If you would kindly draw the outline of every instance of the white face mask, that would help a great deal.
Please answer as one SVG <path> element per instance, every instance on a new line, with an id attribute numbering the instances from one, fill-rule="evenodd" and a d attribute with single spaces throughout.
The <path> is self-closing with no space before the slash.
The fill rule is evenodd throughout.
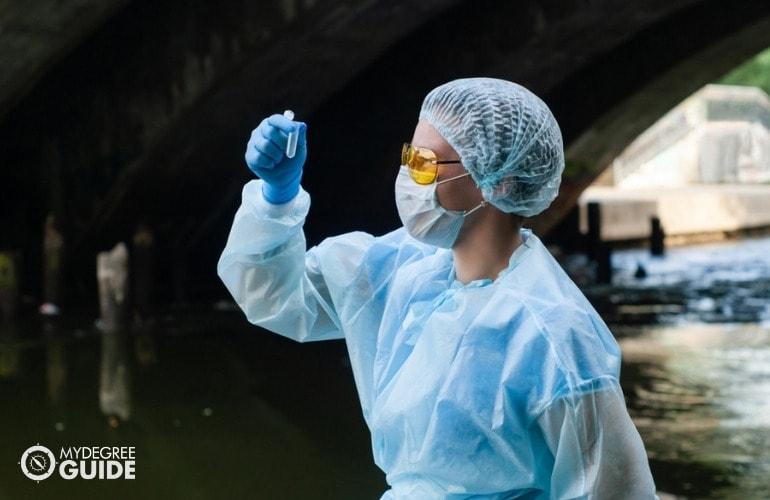
<path id="1" fill-rule="evenodd" d="M 436 193 L 436 185 L 470 175 L 468 173 L 426 185 L 417 184 L 411 177 L 407 166 L 402 165 L 395 183 L 395 194 L 398 213 L 403 224 L 411 236 L 425 243 L 444 248 L 451 248 L 457 238 L 466 216 L 487 204 L 485 200 L 469 211 L 454 211 L 444 209 L 439 203 Z"/>

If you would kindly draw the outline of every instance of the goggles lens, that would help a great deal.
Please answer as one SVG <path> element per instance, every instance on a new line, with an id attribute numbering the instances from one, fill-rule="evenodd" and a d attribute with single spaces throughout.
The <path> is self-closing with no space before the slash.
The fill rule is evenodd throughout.
<path id="1" fill-rule="evenodd" d="M 416 183 L 424 185 L 433 183 L 437 177 L 437 165 L 435 153 L 429 149 L 425 148 L 414 147 L 408 143 L 404 143 L 402 149 L 401 160 L 401 164 L 407 166 L 411 177 Z"/>

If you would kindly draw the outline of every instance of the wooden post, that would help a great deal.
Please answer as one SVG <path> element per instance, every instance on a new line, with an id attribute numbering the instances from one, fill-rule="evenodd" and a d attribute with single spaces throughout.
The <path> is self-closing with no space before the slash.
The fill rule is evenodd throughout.
<path id="1" fill-rule="evenodd" d="M 597 202 L 589 202 L 587 205 L 588 227 L 587 240 L 587 255 L 590 260 L 597 260 L 599 253 L 599 246 L 601 243 L 601 213 L 600 204 Z"/>
<path id="2" fill-rule="evenodd" d="M 651 224 L 650 247 L 651 254 L 657 256 L 662 256 L 665 252 L 664 243 L 665 233 L 661 225 L 660 219 L 656 216 L 650 217 Z"/>
<path id="3" fill-rule="evenodd" d="M 154 236 L 147 226 L 140 223 L 133 237 L 133 247 L 131 272 L 132 278 L 132 300 L 134 312 L 134 324 L 140 327 L 148 317 L 152 304 L 154 264 Z"/>
<path id="4" fill-rule="evenodd" d="M 97 255 L 97 274 L 99 293 L 101 317 L 101 330 L 114 330 L 126 327 L 128 299 L 128 252 L 125 244 L 120 243 L 108 252 L 102 252 Z"/>
<path id="5" fill-rule="evenodd" d="M 132 330 L 134 338 L 134 352 L 139 366 L 149 366 L 157 363 L 157 347 L 152 327 L 153 323 L 151 316 L 153 303 L 155 250 L 154 245 L 154 235 L 145 224 L 139 223 L 133 238 L 133 247 L 131 272 L 132 276 L 133 319 Z"/>
<path id="6" fill-rule="evenodd" d="M 602 241 L 601 220 L 601 208 L 599 202 L 591 202 L 587 203 L 588 217 L 587 254 L 589 259 L 595 261 L 597 266 L 596 277 L 597 282 L 602 283 L 610 283 L 612 279 L 611 254 L 611 247 L 609 243 Z"/>
<path id="7" fill-rule="evenodd" d="M 102 333 L 102 345 L 99 396 L 100 409 L 107 418 L 111 427 L 117 427 L 121 420 L 129 420 L 131 412 L 130 377 L 127 342 L 129 270 L 128 253 L 125 244 L 119 243 L 109 252 L 103 252 L 97 255 L 97 274 L 99 289 L 101 317 L 100 326 Z"/>
<path id="8" fill-rule="evenodd" d="M 605 242 L 600 242 L 597 248 L 598 253 L 597 258 L 597 282 L 602 283 L 611 283 L 612 279 L 611 252 L 611 247 L 609 243 Z"/>

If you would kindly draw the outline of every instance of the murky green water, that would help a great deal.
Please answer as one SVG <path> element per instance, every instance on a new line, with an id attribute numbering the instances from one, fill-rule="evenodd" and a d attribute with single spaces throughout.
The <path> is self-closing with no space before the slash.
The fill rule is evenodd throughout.
<path id="1" fill-rule="evenodd" d="M 89 317 L 49 325 L 38 321 L 0 328 L 0 500 L 38 498 L 210 499 L 217 498 L 377 499 L 386 488 L 383 474 L 374 464 L 343 341 L 299 344 L 259 330 L 246 323 L 240 313 L 205 306 L 161 315 L 155 324 L 126 335 L 104 335 L 94 328 Z M 764 294 L 770 282 L 770 253 L 753 244 L 722 249 L 733 256 L 691 248 L 657 261 L 644 261 L 649 275 L 641 281 L 630 278 L 629 268 L 645 257 L 640 253 L 618 254 L 615 286 L 588 291 L 619 340 L 623 352 L 622 381 L 630 412 L 645 443 L 659 491 L 687 498 L 770 498 L 770 298 Z M 36 483 L 22 476 L 18 462 L 24 449 L 39 442 L 56 451 L 63 446 L 136 446 L 136 480 L 106 481 L 52 478 Z M 683 271 L 680 281 L 670 277 L 678 265 Z M 702 255 L 695 262 L 687 255 Z"/>
<path id="2" fill-rule="evenodd" d="M 247 324 L 238 313 L 201 312 L 185 314 L 184 322 L 171 318 L 154 331 L 107 342 L 124 350 L 122 354 L 104 351 L 103 335 L 92 329 L 63 328 L 41 334 L 39 325 L 3 330 L 0 339 L 0 499 L 67 498 L 183 499 L 378 498 L 386 487 L 383 475 L 372 461 L 369 441 L 342 341 L 303 345 L 258 331 Z M 55 475 L 37 484 L 23 476 L 18 465 L 23 450 L 39 442 L 54 451 L 63 446 L 136 446 L 136 480 L 63 480 Z M 129 416 L 115 428 L 111 427 L 102 408 Z M 127 372 L 104 368 L 113 360 L 126 359 Z"/>
<path id="3" fill-rule="evenodd" d="M 622 382 L 629 404 L 629 411 L 645 443 L 658 489 L 692 498 L 770 498 L 770 327 L 752 323 L 714 324 L 701 323 L 670 326 L 617 327 L 612 330 L 619 336 L 624 359 Z"/>

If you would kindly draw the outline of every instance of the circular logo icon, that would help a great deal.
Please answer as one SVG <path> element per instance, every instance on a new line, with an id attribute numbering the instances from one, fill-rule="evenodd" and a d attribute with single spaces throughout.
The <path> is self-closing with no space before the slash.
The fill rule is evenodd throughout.
<path id="1" fill-rule="evenodd" d="M 20 463 L 21 469 L 25 476 L 32 480 L 39 481 L 46 479 L 54 472 L 55 466 L 55 458 L 52 452 L 47 448 L 38 444 L 30 447 L 22 454 Z"/>

